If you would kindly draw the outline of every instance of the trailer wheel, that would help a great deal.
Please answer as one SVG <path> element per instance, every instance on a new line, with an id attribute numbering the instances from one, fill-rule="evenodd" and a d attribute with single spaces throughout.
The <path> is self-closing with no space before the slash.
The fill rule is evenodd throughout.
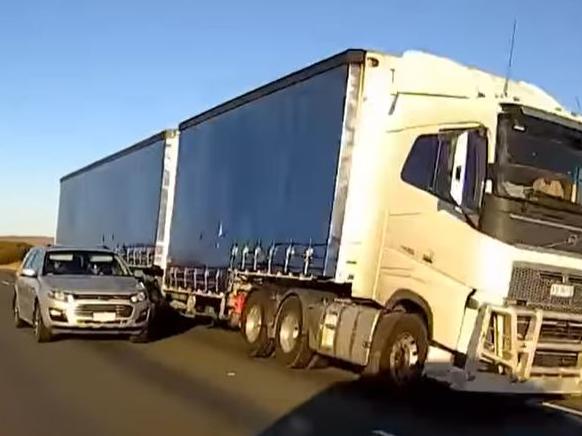
<path id="1" fill-rule="evenodd" d="M 296 297 L 290 297 L 283 302 L 277 321 L 275 333 L 276 358 L 287 367 L 292 368 L 306 368 L 310 363 L 315 353 L 309 348 L 307 332 L 304 328 L 302 307 L 300 300 Z"/>
<path id="2" fill-rule="evenodd" d="M 392 313 L 383 317 L 378 326 L 374 342 L 379 346 L 375 349 L 379 352 L 376 369 L 378 376 L 387 382 L 393 388 L 400 390 L 411 387 L 417 384 L 421 377 L 429 346 L 428 341 L 427 328 L 421 318 L 417 314 L 403 313 Z"/>
<path id="3" fill-rule="evenodd" d="M 269 301 L 267 293 L 257 291 L 250 294 L 245 304 L 241 317 L 240 329 L 248 346 L 248 352 L 251 357 L 268 357 L 272 354 L 274 346 L 273 341 L 268 335 L 268 321 L 267 317 L 269 304 L 273 304 Z"/>

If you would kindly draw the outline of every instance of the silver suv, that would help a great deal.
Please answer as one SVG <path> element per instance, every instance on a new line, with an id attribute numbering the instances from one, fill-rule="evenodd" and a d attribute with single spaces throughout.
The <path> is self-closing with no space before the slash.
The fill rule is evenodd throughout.
<path id="1" fill-rule="evenodd" d="M 134 276 L 121 258 L 112 251 L 105 249 L 90 249 L 55 247 L 36 247 L 29 251 L 17 276 L 13 301 L 13 313 L 15 326 L 21 328 L 26 324 L 32 325 L 37 342 L 49 342 L 56 334 L 87 334 L 91 333 L 106 334 L 125 334 L 137 341 L 147 341 L 151 304 L 143 284 Z"/>

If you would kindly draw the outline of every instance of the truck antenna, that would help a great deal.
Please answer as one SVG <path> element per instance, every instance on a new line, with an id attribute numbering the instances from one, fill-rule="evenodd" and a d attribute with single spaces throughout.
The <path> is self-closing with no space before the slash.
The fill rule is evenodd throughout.
<path id="1" fill-rule="evenodd" d="M 508 92 L 509 81 L 510 77 L 514 50 L 515 41 L 517 26 L 517 18 L 515 18 L 513 23 L 513 27 L 509 55 L 507 67 L 503 91 L 503 95 L 507 98 Z"/>

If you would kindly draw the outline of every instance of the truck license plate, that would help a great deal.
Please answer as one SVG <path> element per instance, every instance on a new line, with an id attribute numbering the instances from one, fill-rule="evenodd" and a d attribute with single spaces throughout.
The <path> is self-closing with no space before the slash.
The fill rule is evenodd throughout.
<path id="1" fill-rule="evenodd" d="M 94 313 L 93 314 L 93 320 L 99 322 L 104 322 L 115 321 L 116 317 L 116 313 L 114 312 L 96 312 Z"/>
<path id="2" fill-rule="evenodd" d="M 574 293 L 574 286 L 565 284 L 553 284 L 551 285 L 550 294 L 552 296 L 565 298 L 569 298 L 573 297 Z"/>

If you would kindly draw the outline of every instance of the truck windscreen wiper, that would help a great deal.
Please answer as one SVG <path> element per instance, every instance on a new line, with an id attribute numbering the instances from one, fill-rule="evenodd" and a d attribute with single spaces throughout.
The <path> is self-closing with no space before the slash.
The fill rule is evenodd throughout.
<path id="1" fill-rule="evenodd" d="M 544 248 L 553 248 L 562 245 L 566 244 L 571 246 L 575 246 L 578 242 L 580 238 L 579 235 L 575 234 L 570 234 L 567 239 L 562 240 L 550 243 L 542 246 Z"/>

